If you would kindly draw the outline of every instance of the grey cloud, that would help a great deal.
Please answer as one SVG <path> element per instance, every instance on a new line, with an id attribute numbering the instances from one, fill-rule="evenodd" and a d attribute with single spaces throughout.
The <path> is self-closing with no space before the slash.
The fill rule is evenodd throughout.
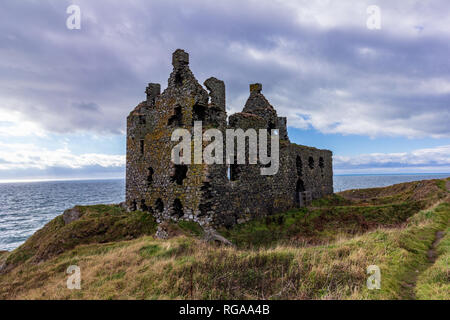
<path id="1" fill-rule="evenodd" d="M 384 153 L 364 154 L 350 157 L 336 156 L 334 158 L 334 168 L 338 171 L 345 171 L 371 169 L 371 170 L 382 169 L 401 169 L 403 170 L 412 169 L 412 171 L 425 168 L 435 170 L 434 172 L 449 172 L 450 168 L 450 145 L 431 148 L 415 150 L 407 153 Z"/>
<path id="2" fill-rule="evenodd" d="M 104 167 L 96 165 L 76 169 L 63 167 L 49 167 L 45 169 L 28 168 L 26 169 L 18 169 L 3 171 L 5 170 L 0 170 L 0 180 L 14 180 L 19 178 L 22 179 L 57 179 L 63 177 L 66 179 L 74 178 L 78 179 L 83 178 L 91 179 L 102 178 L 123 178 L 125 175 L 125 167 Z"/>
<path id="3" fill-rule="evenodd" d="M 355 133 L 373 136 L 384 135 L 450 137 L 449 89 L 438 92 L 419 90 L 420 86 L 437 77 L 450 86 L 450 43 L 445 34 L 405 36 L 388 29 L 377 32 L 345 25 L 330 29 L 299 23 L 294 11 L 280 3 L 231 1 L 219 4 L 209 1 L 190 2 L 164 1 L 136 1 L 129 3 L 121 1 L 79 1 L 82 11 L 82 30 L 70 31 L 65 28 L 65 10 L 71 1 L 17 1 L 2 1 L 0 13 L 0 83 L 0 97 L 10 101 L 21 101 L 15 105 L 0 105 L 0 107 L 18 110 L 26 117 L 43 125 L 46 129 L 58 132 L 84 131 L 118 133 L 123 132 L 127 113 L 143 98 L 146 82 L 160 82 L 164 86 L 170 70 L 170 53 L 179 46 L 191 53 L 191 67 L 200 81 L 213 75 L 226 81 L 228 105 L 235 111 L 241 109 L 248 91 L 248 82 L 263 82 L 263 90 L 270 101 L 289 117 L 289 125 L 315 128 L 323 132 Z M 439 17 L 447 2 L 436 1 L 433 9 L 427 8 L 427 14 Z M 389 7 L 389 2 L 382 2 L 384 7 Z"/>

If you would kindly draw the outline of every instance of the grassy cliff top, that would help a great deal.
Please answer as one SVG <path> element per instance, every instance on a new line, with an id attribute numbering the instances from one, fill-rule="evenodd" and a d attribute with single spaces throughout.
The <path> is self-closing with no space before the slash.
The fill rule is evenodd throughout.
<path id="1" fill-rule="evenodd" d="M 384 188 L 345 191 L 313 202 L 313 206 L 248 222 L 230 229 L 219 230 L 221 234 L 233 242 L 236 247 L 226 247 L 204 241 L 202 229 L 198 225 L 188 222 L 167 225 L 171 238 L 164 240 L 154 238 L 157 226 L 152 216 L 144 212 L 127 213 L 121 207 L 112 205 L 76 207 L 51 221 L 12 253 L 0 252 L 0 299 L 264 299 L 449 299 L 450 288 L 448 278 L 450 202 L 450 179 L 405 183 Z M 368 290 L 366 268 L 371 264 L 381 267 L 381 290 Z M 66 270 L 72 264 L 81 268 L 81 290 L 69 290 L 66 286 L 67 277 Z"/>

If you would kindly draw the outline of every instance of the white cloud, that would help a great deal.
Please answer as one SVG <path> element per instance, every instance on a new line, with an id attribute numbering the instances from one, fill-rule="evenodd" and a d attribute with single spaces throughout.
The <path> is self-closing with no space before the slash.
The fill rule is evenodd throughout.
<path id="1" fill-rule="evenodd" d="M 438 34 L 449 35 L 450 29 L 447 27 L 450 22 L 450 18 L 445 9 L 441 10 L 435 10 L 441 6 L 445 6 L 445 2 L 433 2 L 437 6 L 428 5 L 421 0 L 406 0 L 402 1 L 380 0 L 376 1 L 370 0 L 319 0 L 315 1 L 305 0 L 281 0 L 276 2 L 281 6 L 287 7 L 297 15 L 297 23 L 301 26 L 319 27 L 325 29 L 341 28 L 345 27 L 360 28 L 363 23 L 364 27 L 368 16 L 366 9 L 371 5 L 376 5 L 380 8 L 381 16 L 381 28 L 378 32 L 388 32 L 410 37 L 422 36 L 431 34 L 434 35 Z"/>
<path id="2" fill-rule="evenodd" d="M 12 144 L 0 143 L 0 170 L 35 169 L 44 169 L 52 167 L 56 167 L 76 169 L 93 166 L 98 166 L 106 168 L 111 167 L 123 167 L 125 164 L 125 155 L 112 155 L 91 153 L 87 154 L 75 155 L 66 147 L 54 150 L 50 150 L 43 148 L 39 148 L 31 144 Z"/>
<path id="3" fill-rule="evenodd" d="M 20 112 L 12 110 L 5 110 L 0 107 L 0 136 L 9 137 L 20 137 L 35 136 L 42 137 L 46 136 L 46 131 L 38 122 L 27 120 L 29 119 L 24 118 Z M 4 104 L 4 101 L 1 101 L 0 104 Z"/>
<path id="4" fill-rule="evenodd" d="M 336 173 L 349 173 L 368 172 L 366 173 L 389 172 L 450 172 L 450 145 L 440 146 L 439 147 L 419 149 L 411 152 L 395 153 L 377 153 L 365 154 L 354 156 L 341 156 L 337 155 L 333 157 L 333 162 Z"/>
<path id="5" fill-rule="evenodd" d="M 450 17 L 445 9 L 448 2 L 435 0 L 432 4 L 417 0 L 409 0 L 398 2 L 384 0 L 376 1 L 382 12 L 382 30 L 370 31 L 366 28 L 367 8 L 374 1 L 304 0 L 270 1 L 259 0 L 214 2 L 205 0 L 192 3 L 188 8 L 180 2 L 164 1 L 78 1 L 82 9 L 82 30 L 70 31 L 65 28 L 66 6 L 64 2 L 23 3 L 12 0 L 3 0 L 0 15 L 0 29 L 4 30 L 0 50 L 0 136 L 43 136 L 47 132 L 70 133 L 79 132 L 124 134 L 125 116 L 143 99 L 146 82 L 160 82 L 163 87 L 170 71 L 170 53 L 179 46 L 191 53 L 191 68 L 201 82 L 209 76 L 215 76 L 226 81 L 228 108 L 234 112 L 241 111 L 248 93 L 247 84 L 256 81 L 264 83 L 263 91 L 282 116 L 288 116 L 288 125 L 303 129 L 311 127 L 325 133 L 355 134 L 373 137 L 382 136 L 430 137 L 437 138 L 450 137 L 448 97 L 450 93 L 449 54 L 448 43 Z"/>

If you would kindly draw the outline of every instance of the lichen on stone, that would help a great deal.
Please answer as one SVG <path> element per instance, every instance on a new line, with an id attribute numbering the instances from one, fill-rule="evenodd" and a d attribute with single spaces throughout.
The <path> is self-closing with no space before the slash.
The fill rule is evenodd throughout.
<path id="1" fill-rule="evenodd" d="M 148 98 L 136 107 L 127 118 L 126 205 L 129 210 L 144 210 L 153 214 L 158 222 L 171 221 L 193 221 L 199 223 L 203 228 L 230 227 L 253 218 L 279 213 L 302 205 L 302 193 L 307 193 L 313 200 L 333 193 L 332 162 L 332 152 L 290 143 L 287 131 L 287 118 L 278 116 L 276 111 L 262 93 L 262 84 L 250 84 L 250 95 L 242 111 L 229 116 L 227 121 L 225 83 L 213 76 L 204 82 L 206 89 L 198 82 L 189 67 L 189 54 L 179 48 L 172 55 L 173 70 L 169 77 L 167 88 L 161 93 L 160 84 L 150 83 L 145 92 Z M 171 150 L 177 143 L 170 140 L 174 129 L 181 126 L 193 133 L 193 121 L 202 121 L 203 132 L 209 128 L 217 128 L 225 135 L 225 129 L 267 129 L 270 135 L 271 130 L 277 130 L 280 138 L 279 171 L 273 176 L 264 176 L 260 174 L 261 164 L 229 165 L 225 164 L 188 164 L 183 168 L 175 166 L 171 160 Z M 311 157 L 315 165 L 311 167 L 308 162 Z M 232 180 L 228 177 L 230 169 L 232 173 Z M 301 169 L 297 166 L 301 158 Z M 207 145 L 203 140 L 203 146 Z"/>

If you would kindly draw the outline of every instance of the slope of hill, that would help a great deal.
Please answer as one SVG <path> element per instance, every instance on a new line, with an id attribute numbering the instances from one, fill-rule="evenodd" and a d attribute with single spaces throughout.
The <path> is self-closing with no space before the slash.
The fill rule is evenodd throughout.
<path id="1" fill-rule="evenodd" d="M 9 299 L 417 299 L 450 299 L 448 261 L 449 257 L 450 179 L 413 182 L 382 188 L 347 191 L 316 201 L 309 207 L 241 224 L 232 229 L 218 231 L 237 246 L 228 247 L 206 242 L 201 228 L 191 222 L 166 225 L 170 238 L 165 240 L 155 239 L 156 223 L 149 214 L 142 212 L 127 213 L 118 206 L 99 206 L 77 207 L 54 219 L 13 252 L 0 252 L 0 299 Z M 66 271 L 69 265 L 78 265 L 81 271 L 81 290 L 69 290 L 66 285 L 67 277 Z M 367 290 L 368 265 L 377 265 L 381 272 L 381 289 Z"/>

